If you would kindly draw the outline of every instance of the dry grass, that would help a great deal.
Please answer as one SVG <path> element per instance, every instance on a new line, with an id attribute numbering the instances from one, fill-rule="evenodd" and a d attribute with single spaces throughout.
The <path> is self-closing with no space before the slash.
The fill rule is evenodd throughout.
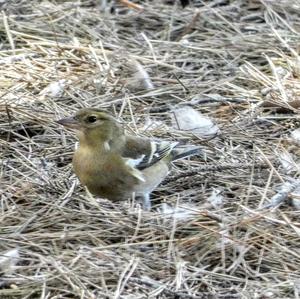
<path id="1" fill-rule="evenodd" d="M 298 168 L 287 171 L 279 162 L 279 153 L 286 152 L 299 159 L 298 145 L 288 135 L 299 126 L 300 89 L 299 74 L 300 5 L 298 0 L 268 0 L 196 1 L 185 9 L 159 1 L 139 1 L 143 9 L 99 1 L 35 1 L 1 1 L 0 104 L 0 153 L 1 169 L 0 254 L 18 247 L 19 255 L 16 267 L 4 272 L 0 279 L 0 298 L 127 298 L 299 298 L 300 280 L 299 212 L 290 204 L 288 193 L 277 193 L 281 183 L 297 179 Z M 92 198 L 78 185 L 70 164 L 75 138 L 55 124 L 54 120 L 71 114 L 85 106 L 103 107 L 128 121 L 128 128 L 135 133 L 202 145 L 207 154 L 206 161 L 196 157 L 189 161 L 178 162 L 172 173 L 153 195 L 154 209 L 148 213 L 142 211 L 132 202 L 112 203 L 103 199 Z M 213 119 L 220 128 L 220 134 L 212 138 L 200 138 L 191 133 L 173 129 L 170 109 L 181 104 L 187 104 Z M 157 210 L 163 201 L 173 206 L 188 206 L 192 213 L 188 218 L 168 217 Z M 207 200 L 214 189 L 222 190 L 223 206 L 213 207 Z M 140 78 L 136 62 L 149 74 L 153 88 Z M 273 205 L 275 193 L 282 195 L 281 205 Z"/>

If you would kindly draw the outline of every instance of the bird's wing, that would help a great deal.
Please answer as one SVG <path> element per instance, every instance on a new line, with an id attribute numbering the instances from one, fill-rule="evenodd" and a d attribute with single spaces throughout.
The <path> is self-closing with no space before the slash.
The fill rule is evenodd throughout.
<path id="1" fill-rule="evenodd" d="M 135 177 L 142 182 L 145 182 L 145 179 L 142 173 L 138 167 L 137 167 L 142 160 L 144 159 L 144 155 L 140 156 L 142 157 L 136 159 L 130 158 L 124 158 L 123 156 L 123 159 L 125 163 L 129 168 L 130 169 L 130 173 Z"/>
<path id="2" fill-rule="evenodd" d="M 178 143 L 178 142 L 171 143 L 166 141 L 150 141 L 150 144 L 151 150 L 149 154 L 145 156 L 142 160 L 138 165 L 138 169 L 143 169 L 148 167 L 156 163 L 170 154 L 173 149 Z"/>
<path id="3" fill-rule="evenodd" d="M 140 138 L 134 137 L 128 137 L 123 154 L 126 160 L 127 158 L 126 162 L 129 166 L 129 164 L 136 169 L 141 170 L 147 168 L 156 163 L 170 154 L 173 149 L 179 142 L 175 142 L 171 143 L 167 141 L 157 141 Z"/>

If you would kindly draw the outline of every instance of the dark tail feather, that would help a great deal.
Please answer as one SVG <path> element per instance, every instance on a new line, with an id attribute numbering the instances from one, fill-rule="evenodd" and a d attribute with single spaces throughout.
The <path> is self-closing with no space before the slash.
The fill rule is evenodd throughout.
<path id="1" fill-rule="evenodd" d="M 203 152 L 201 148 L 199 147 L 192 147 L 190 146 L 185 148 L 183 147 L 179 147 L 175 148 L 172 152 L 172 161 L 177 160 L 190 156 L 197 155 L 202 155 L 203 157 Z"/>

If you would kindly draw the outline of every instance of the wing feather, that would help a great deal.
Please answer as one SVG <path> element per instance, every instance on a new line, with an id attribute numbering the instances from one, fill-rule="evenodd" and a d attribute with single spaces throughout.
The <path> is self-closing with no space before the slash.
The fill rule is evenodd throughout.
<path id="1" fill-rule="evenodd" d="M 178 143 L 179 142 L 175 142 L 171 143 L 166 141 L 149 141 L 148 146 L 148 152 L 143 151 L 143 153 L 140 152 L 138 158 L 136 154 L 136 148 L 135 151 L 135 158 L 129 158 L 130 160 L 130 164 L 135 168 L 139 170 L 142 170 L 149 167 L 158 162 L 170 154 L 173 149 Z M 127 158 L 128 157 L 130 153 L 124 153 L 125 158 Z"/>

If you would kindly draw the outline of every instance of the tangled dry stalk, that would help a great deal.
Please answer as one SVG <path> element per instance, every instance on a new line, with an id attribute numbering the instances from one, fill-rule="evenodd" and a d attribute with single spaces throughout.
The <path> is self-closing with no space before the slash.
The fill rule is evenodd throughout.
<path id="1" fill-rule="evenodd" d="M 298 186 L 299 160 L 298 140 L 289 134 L 299 126 L 300 91 L 299 74 L 300 5 L 298 0 L 233 0 L 195 1 L 183 9 L 179 3 L 170 1 L 133 1 L 141 7 L 135 8 L 119 2 L 89 0 L 73 1 L 50 1 L 1 0 L 0 109 L 1 182 L 0 247 L 1 258 L 0 298 L 127 298 L 299 298 L 300 282 L 299 209 L 291 204 Z M 115 204 L 103 199 L 92 198 L 78 185 L 70 164 L 75 140 L 73 136 L 56 125 L 54 120 L 71 114 L 85 106 L 103 107 L 128 122 L 128 129 L 135 133 L 202 145 L 207 157 L 177 162 L 172 173 L 154 194 L 155 209 L 148 213 L 142 211 L 131 201 Z M 216 136 L 200 137 L 189 131 L 180 130 L 172 125 L 172 109 L 185 105 L 192 107 L 213 120 L 221 130 Z M 288 157 L 289 168 L 281 158 Z M 178 206 L 177 213 L 169 209 Z M 220 201 L 214 201 L 217 193 Z"/>

